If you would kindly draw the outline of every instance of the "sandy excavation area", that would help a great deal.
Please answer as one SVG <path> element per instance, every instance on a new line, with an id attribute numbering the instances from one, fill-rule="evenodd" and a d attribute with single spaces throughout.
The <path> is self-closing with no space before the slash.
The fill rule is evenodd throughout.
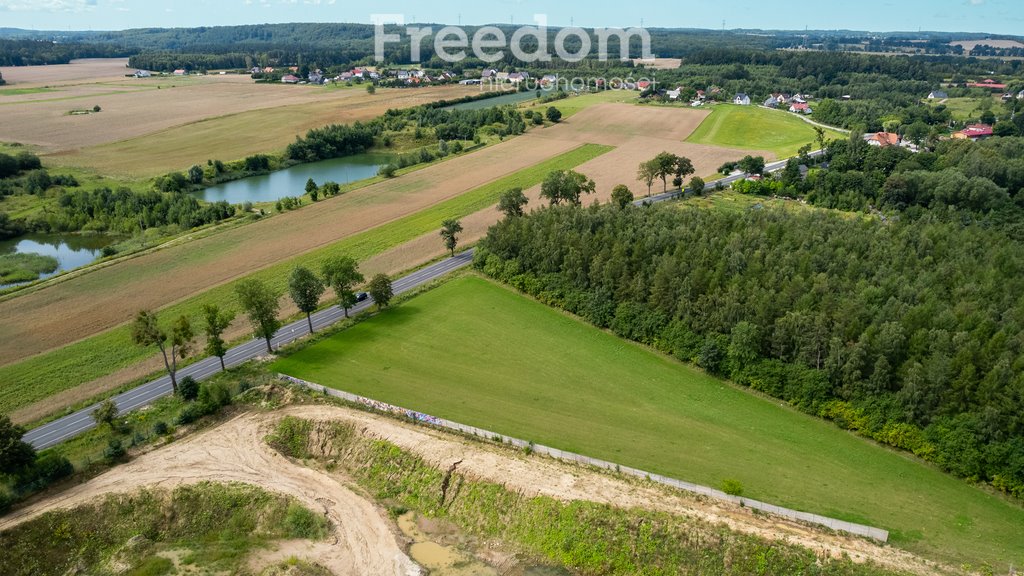
<path id="1" fill-rule="evenodd" d="M 424 458 L 430 464 L 444 468 L 462 459 L 458 472 L 466 477 L 499 483 L 528 496 L 543 495 L 565 501 L 584 500 L 624 507 L 656 510 L 717 524 L 765 538 L 803 545 L 823 556 L 839 557 L 845 554 L 856 561 L 870 560 L 888 567 L 920 574 L 935 574 L 935 566 L 904 552 L 858 539 L 818 531 L 812 528 L 765 515 L 754 515 L 748 510 L 631 480 L 611 476 L 489 444 L 468 441 L 452 435 L 380 416 L 333 406 L 293 406 L 273 413 L 246 413 L 220 425 L 141 456 L 90 481 L 0 518 L 0 530 L 8 529 L 49 510 L 70 508 L 109 493 L 128 493 L 144 487 L 168 488 L 202 481 L 243 482 L 295 497 L 313 509 L 323 509 L 335 528 L 328 543 L 305 546 L 300 557 L 323 564 L 338 574 L 414 574 L 416 569 L 397 542 L 395 528 L 372 502 L 348 488 L 352 481 L 338 472 L 326 473 L 297 464 L 275 453 L 262 440 L 271 426 L 286 414 L 314 420 L 349 422 L 364 436 L 386 440 Z"/>

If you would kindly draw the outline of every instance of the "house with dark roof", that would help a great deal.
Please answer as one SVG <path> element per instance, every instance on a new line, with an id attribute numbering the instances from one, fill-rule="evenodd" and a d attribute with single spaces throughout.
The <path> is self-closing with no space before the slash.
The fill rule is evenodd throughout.
<path id="1" fill-rule="evenodd" d="M 750 105 L 751 101 L 749 96 L 744 93 L 737 93 L 733 100 L 733 103 L 739 105 Z"/>
<path id="2" fill-rule="evenodd" d="M 932 100 L 943 100 L 948 99 L 948 93 L 944 91 L 936 90 L 928 93 L 927 99 Z"/>

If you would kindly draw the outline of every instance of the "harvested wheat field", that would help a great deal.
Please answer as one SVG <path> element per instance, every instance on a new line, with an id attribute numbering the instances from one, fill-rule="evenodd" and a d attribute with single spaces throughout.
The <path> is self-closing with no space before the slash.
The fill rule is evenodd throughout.
<path id="1" fill-rule="evenodd" d="M 137 310 L 159 308 L 297 255 L 416 212 L 577 147 L 577 141 L 523 136 L 483 150 L 456 158 L 298 210 L 164 249 L 145 254 L 0 302 L 0 333 L 5 334 L 5 344 L 0 350 L 0 366 L 82 339 L 130 320 Z"/>
<path id="2" fill-rule="evenodd" d="M 0 140 L 37 146 L 50 162 L 93 169 L 107 175 L 146 177 L 184 168 L 211 159 L 234 160 L 250 154 L 282 148 L 307 129 L 335 122 L 345 123 L 374 118 L 391 108 L 402 108 L 474 94 L 480 89 L 466 86 L 446 86 L 409 89 L 382 89 L 372 96 L 360 87 L 342 88 L 255 83 L 247 76 L 236 74 L 180 77 L 124 78 L 124 60 L 118 60 L 117 76 L 109 68 L 115 65 L 104 61 L 88 61 L 64 66 L 3 69 L 5 80 L 9 69 L 16 79 L 49 78 L 51 83 L 27 80 L 16 94 L 0 97 L 4 120 L 0 127 Z M 100 113 L 70 114 L 71 110 L 86 109 L 100 106 Z"/>
<path id="3" fill-rule="evenodd" d="M 46 86 L 55 86 L 83 82 L 98 82 L 124 79 L 125 74 L 133 72 L 128 66 L 128 58 L 74 59 L 70 64 L 4 67 L 0 67 L 0 72 L 7 83 L 6 88 L 34 88 Z"/>
<path id="4" fill-rule="evenodd" d="M 272 413 L 246 413 L 220 425 L 148 453 L 58 495 L 0 518 L 0 530 L 8 529 L 50 510 L 71 508 L 110 493 L 129 493 L 143 487 L 171 488 L 205 481 L 243 482 L 292 496 L 313 509 L 323 509 L 332 523 L 337 545 L 313 545 L 304 550 L 304 559 L 324 564 L 339 574 L 389 574 L 414 573 L 415 565 L 400 551 L 393 526 L 370 500 L 348 488 L 353 481 L 342 473 L 315 470 L 281 457 L 262 440 L 281 417 L 292 416 L 323 422 L 342 422 L 350 425 L 364 437 L 385 440 L 415 454 L 439 469 L 460 460 L 459 473 L 469 478 L 502 484 L 508 489 L 529 496 L 541 495 L 564 501 L 584 500 L 628 508 L 660 511 L 696 519 L 760 537 L 804 546 L 820 554 L 835 557 L 848 556 L 855 561 L 872 561 L 889 568 L 921 574 L 933 574 L 936 568 L 912 555 L 856 538 L 817 530 L 788 521 L 671 490 L 515 452 L 507 448 L 467 440 L 419 426 L 413 426 L 378 415 L 332 406 L 294 406 Z"/>
<path id="5" fill-rule="evenodd" d="M 701 110 L 609 103 L 592 106 L 564 121 L 556 129 L 539 132 L 538 137 L 568 138 L 583 142 L 589 142 L 616 146 L 615 150 L 594 161 L 582 165 L 578 170 L 595 180 L 602 202 L 616 184 L 627 184 L 637 197 L 647 194 L 646 184 L 635 178 L 640 163 L 651 159 L 660 152 L 667 151 L 689 158 L 693 163 L 698 176 L 704 177 L 715 174 L 717 168 L 727 161 L 737 160 L 750 153 L 763 156 L 768 160 L 774 160 L 776 155 L 765 151 L 750 152 L 684 142 L 710 113 Z M 662 191 L 663 185 L 660 180 L 655 183 L 654 192 Z"/>

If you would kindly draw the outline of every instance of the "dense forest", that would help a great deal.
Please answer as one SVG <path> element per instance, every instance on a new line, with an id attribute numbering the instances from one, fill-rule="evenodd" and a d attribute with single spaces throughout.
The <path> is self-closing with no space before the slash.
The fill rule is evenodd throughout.
<path id="1" fill-rule="evenodd" d="M 65 64 L 74 59 L 87 58 L 98 58 L 127 57 L 134 51 L 108 44 L 75 43 L 66 44 L 34 40 L 12 40 L 0 38 L 0 66 L 21 66 L 36 65 Z"/>
<path id="2" fill-rule="evenodd" d="M 968 140 L 946 140 L 936 143 L 935 150 L 913 153 L 902 147 L 873 147 L 856 135 L 849 139 L 829 142 L 822 160 L 828 164 L 828 170 L 812 169 L 804 179 L 799 170 L 800 163 L 813 164 L 809 159 L 792 159 L 784 171 L 758 182 L 739 181 L 733 187 L 743 193 L 804 198 L 811 204 L 848 211 L 879 212 L 898 218 L 973 223 L 1000 229 L 1015 239 L 1024 242 L 1024 138 L 1007 137 L 975 142 Z"/>
<path id="3" fill-rule="evenodd" d="M 555 207 L 504 220 L 490 230 L 476 257 L 476 265 L 486 273 L 620 335 L 650 345 L 764 393 L 783 399 L 803 410 L 935 462 L 956 475 L 990 484 L 1024 498 L 1024 302 L 1024 255 L 1019 244 L 996 229 L 923 219 L 885 222 L 816 211 L 800 212 L 762 209 L 736 213 L 665 206 L 642 207 L 605 205 L 588 208 Z"/>

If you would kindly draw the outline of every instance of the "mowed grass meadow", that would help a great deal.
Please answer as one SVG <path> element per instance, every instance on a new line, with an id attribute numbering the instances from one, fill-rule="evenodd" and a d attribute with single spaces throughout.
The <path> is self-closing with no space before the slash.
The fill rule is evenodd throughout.
<path id="1" fill-rule="evenodd" d="M 322 262 L 330 256 L 347 255 L 361 261 L 441 228 L 441 222 L 449 218 L 461 218 L 495 205 L 503 192 L 514 187 L 527 189 L 540 183 L 547 174 L 554 170 L 574 168 L 611 150 L 608 146 L 585 144 L 570 151 L 504 177 L 418 212 L 341 240 L 329 246 L 306 253 L 254 273 L 248 277 L 261 279 L 281 294 L 286 293 L 288 275 L 294 267 L 301 265 L 319 271 Z M 131 344 L 130 325 L 126 324 L 103 333 L 50 352 L 0 368 L 0 413 L 8 413 L 62 391 L 113 373 L 156 354 L 155 348 L 142 348 Z M 202 325 L 202 306 L 209 303 L 238 310 L 234 289 L 240 279 L 215 288 L 160 310 L 160 315 L 165 325 L 182 313 L 189 317 L 197 332 Z M 200 260 L 206 256 L 196 255 Z"/>
<path id="2" fill-rule="evenodd" d="M 785 111 L 767 109 L 757 106 L 743 106 L 728 104 L 720 104 L 711 107 L 711 113 L 686 141 L 692 143 L 752 150 L 773 152 L 779 159 L 795 156 L 800 148 L 808 144 L 816 147 L 816 133 L 812 125 Z M 844 134 L 831 130 L 826 130 L 826 139 L 845 138 Z"/>
<path id="3" fill-rule="evenodd" d="M 531 441 L 718 488 L 728 479 L 741 482 L 746 497 L 889 529 L 893 545 L 955 564 L 1024 565 L 1024 510 L 909 457 L 881 447 L 829 424 L 721 381 L 674 360 L 618 338 L 482 278 L 468 274 L 274 363 L 272 370 L 416 410 Z"/>

